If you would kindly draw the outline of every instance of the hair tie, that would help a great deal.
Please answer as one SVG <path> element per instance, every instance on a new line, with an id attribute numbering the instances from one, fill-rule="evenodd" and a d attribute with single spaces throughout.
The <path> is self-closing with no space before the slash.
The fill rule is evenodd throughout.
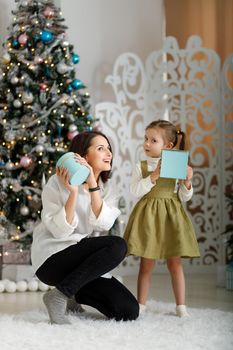
<path id="1" fill-rule="evenodd" d="M 181 130 L 180 129 L 176 131 L 177 136 L 178 135 L 181 134 Z"/>

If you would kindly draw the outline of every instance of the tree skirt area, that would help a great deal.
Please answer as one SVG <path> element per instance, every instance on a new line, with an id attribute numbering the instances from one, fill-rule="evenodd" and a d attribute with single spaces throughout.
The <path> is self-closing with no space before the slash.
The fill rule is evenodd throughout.
<path id="1" fill-rule="evenodd" d="M 171 350 L 210 350 L 228 350 L 233 349 L 233 313 L 212 309 L 205 309 L 189 308 L 191 318 L 179 318 L 175 316 L 174 309 L 174 304 L 151 301 L 148 304 L 148 310 L 135 321 L 128 322 L 108 320 L 94 310 L 90 308 L 83 313 L 76 315 L 68 315 L 72 325 L 52 325 L 48 323 L 48 317 L 45 309 L 37 309 L 27 312 L 15 315 L 0 315 L 0 346 L 1 350 L 13 350 L 17 349 L 32 350 L 106 350 L 155 350 L 159 349 L 164 350 L 168 349 Z"/>

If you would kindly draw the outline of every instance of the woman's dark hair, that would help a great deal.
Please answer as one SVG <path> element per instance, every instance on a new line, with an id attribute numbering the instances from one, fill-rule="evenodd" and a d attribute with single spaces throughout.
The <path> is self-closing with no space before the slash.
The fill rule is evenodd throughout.
<path id="1" fill-rule="evenodd" d="M 166 120 L 158 120 L 150 123 L 146 128 L 147 131 L 147 129 L 156 128 L 160 128 L 164 131 L 165 141 L 172 142 L 174 147 L 176 146 L 178 141 L 178 137 L 181 137 L 179 144 L 179 148 L 180 150 L 184 150 L 186 145 L 185 146 L 185 141 L 186 137 L 185 133 L 179 129 L 177 130 L 175 125 L 170 122 Z"/>
<path id="2" fill-rule="evenodd" d="M 80 133 L 73 138 L 70 145 L 69 150 L 71 152 L 77 153 L 81 156 L 84 157 L 88 154 L 88 149 L 91 145 L 92 141 L 96 136 L 100 136 L 104 137 L 107 141 L 109 145 L 112 154 L 112 150 L 111 145 L 108 139 L 103 133 L 96 131 L 91 131 L 89 132 L 84 132 Z M 105 171 L 101 172 L 100 176 L 102 181 L 105 183 L 110 177 L 111 170 L 107 171 Z M 111 168 L 112 166 L 112 159 L 111 161 Z"/>

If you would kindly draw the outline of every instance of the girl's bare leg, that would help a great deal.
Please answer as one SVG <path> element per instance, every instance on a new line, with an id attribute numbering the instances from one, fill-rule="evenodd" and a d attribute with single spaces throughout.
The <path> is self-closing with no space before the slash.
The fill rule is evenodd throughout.
<path id="1" fill-rule="evenodd" d="M 151 278 L 153 270 L 155 264 L 155 260 L 151 259 L 143 258 L 141 258 L 138 278 L 137 289 L 137 297 L 139 304 L 145 305 L 148 297 L 150 285 L 151 285 Z"/>

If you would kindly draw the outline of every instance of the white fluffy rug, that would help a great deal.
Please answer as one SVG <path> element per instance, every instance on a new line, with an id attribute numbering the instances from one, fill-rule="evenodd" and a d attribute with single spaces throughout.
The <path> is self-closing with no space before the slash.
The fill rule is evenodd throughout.
<path id="1" fill-rule="evenodd" d="M 17 349 L 32 350 L 123 350 L 195 350 L 233 350 L 233 313 L 210 309 L 198 309 L 190 308 L 189 311 L 192 317 L 183 319 L 177 318 L 174 313 L 174 304 L 166 304 L 161 302 L 149 301 L 149 310 L 135 321 L 131 322 L 119 322 L 107 320 L 97 312 L 90 310 L 78 316 L 69 315 L 72 325 L 52 325 L 48 324 L 48 318 L 45 310 L 36 310 L 16 315 L 0 315 L 0 346 L 1 350 L 13 350 Z"/>

